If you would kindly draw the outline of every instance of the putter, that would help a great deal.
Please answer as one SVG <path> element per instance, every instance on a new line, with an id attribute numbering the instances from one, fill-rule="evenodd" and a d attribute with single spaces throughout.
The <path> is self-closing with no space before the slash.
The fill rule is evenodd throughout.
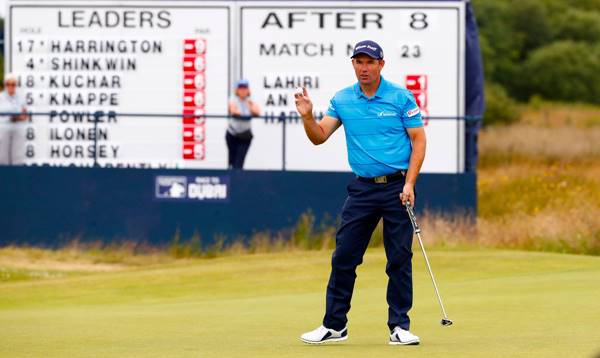
<path id="1" fill-rule="evenodd" d="M 408 200 L 405 205 L 415 233 L 417 235 L 420 246 L 433 284 L 443 315 L 441 322 L 440 322 L 442 326 L 449 326 L 453 324 L 453 321 L 449 319 L 447 315 L 435 280 L 427 255 L 420 235 L 421 231 L 416 221 L 416 218 L 411 204 Z"/>

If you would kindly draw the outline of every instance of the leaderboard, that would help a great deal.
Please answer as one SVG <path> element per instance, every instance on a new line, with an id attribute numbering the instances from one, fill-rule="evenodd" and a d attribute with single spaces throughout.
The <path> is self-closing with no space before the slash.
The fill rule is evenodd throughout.
<path id="1" fill-rule="evenodd" d="M 81 3 L 77 5 L 54 5 L 14 0 L 9 7 L 10 34 L 7 46 L 7 67 L 20 78 L 20 90 L 29 110 L 44 115 L 32 115 L 25 125 L 21 156 L 26 164 L 71 165 L 115 167 L 217 168 L 227 166 L 224 139 L 226 120 L 217 118 L 205 119 L 204 114 L 226 114 L 230 88 L 230 10 L 228 6 L 199 2 L 184 5 L 173 3 L 158 7 L 156 2 L 143 6 L 126 6 L 127 2 L 111 5 Z"/>
<path id="2" fill-rule="evenodd" d="M 226 141 L 228 102 L 233 94 L 233 85 L 240 77 L 249 80 L 252 100 L 261 107 L 261 117 L 252 119 L 253 139 L 243 168 L 253 170 L 349 171 L 343 125 L 326 143 L 317 147 L 309 142 L 295 108 L 293 93 L 297 86 L 305 86 L 314 104 L 315 118 L 322 117 L 336 92 L 357 82 L 350 59 L 355 42 L 372 38 L 382 46 L 385 54 L 384 78 L 405 87 L 413 93 L 421 113 L 433 119 L 425 121 L 429 149 L 421 171 L 431 173 L 459 173 L 464 171 L 464 125 L 465 73 L 465 3 L 460 1 L 292 1 L 50 0 L 9 0 L 5 68 L 19 77 L 22 93 L 29 109 L 46 115 L 35 115 L 25 125 L 20 155 L 27 164 L 71 165 L 117 167 L 226 169 L 228 160 Z"/>

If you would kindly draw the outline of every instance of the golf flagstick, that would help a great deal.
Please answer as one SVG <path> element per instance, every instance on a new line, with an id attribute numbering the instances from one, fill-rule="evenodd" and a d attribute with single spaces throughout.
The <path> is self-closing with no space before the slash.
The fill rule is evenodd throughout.
<path id="1" fill-rule="evenodd" d="M 426 263 L 427 268 L 433 284 L 443 315 L 441 322 L 440 322 L 442 326 L 449 326 L 453 324 L 453 321 L 450 320 L 447 315 L 433 274 L 420 234 L 421 231 L 416 221 L 416 218 L 411 204 L 408 200 L 405 205 L 415 233 L 417 235 L 420 246 Z"/>

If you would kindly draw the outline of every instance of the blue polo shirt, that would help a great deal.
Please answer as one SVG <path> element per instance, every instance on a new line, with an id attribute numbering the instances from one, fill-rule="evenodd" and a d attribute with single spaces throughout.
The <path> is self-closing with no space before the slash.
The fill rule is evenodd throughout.
<path id="1" fill-rule="evenodd" d="M 372 177 L 390 174 L 408 168 L 412 147 L 406 128 L 413 128 L 423 126 L 419 109 L 411 92 L 381 77 L 380 85 L 373 97 L 369 98 L 364 95 L 358 83 L 343 89 L 335 94 L 325 115 L 333 117 L 341 121 L 345 130 L 349 164 L 355 174 L 362 177 Z"/>

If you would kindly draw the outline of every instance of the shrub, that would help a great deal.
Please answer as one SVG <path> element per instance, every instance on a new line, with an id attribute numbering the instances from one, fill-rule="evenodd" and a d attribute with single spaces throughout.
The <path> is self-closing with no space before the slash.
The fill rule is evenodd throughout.
<path id="1" fill-rule="evenodd" d="M 519 109 L 517 103 L 511 98 L 507 94 L 503 87 L 497 84 L 489 83 L 491 84 L 486 84 L 485 92 L 486 100 L 486 109 L 483 121 L 484 125 L 490 125 L 503 123 L 504 124 L 512 123 L 519 118 Z"/>
<path id="2" fill-rule="evenodd" d="M 541 48 L 533 52 L 524 64 L 520 78 L 524 89 L 531 94 L 538 94 L 547 99 L 582 102 L 600 103 L 600 46 L 568 41 L 561 41 Z"/>
<path id="3" fill-rule="evenodd" d="M 593 43 L 600 41 L 600 13 L 573 9 L 569 9 L 561 16 L 559 16 L 554 19 L 553 30 L 555 33 L 555 39 L 562 40 L 570 39 L 576 41 L 583 41 Z"/>

